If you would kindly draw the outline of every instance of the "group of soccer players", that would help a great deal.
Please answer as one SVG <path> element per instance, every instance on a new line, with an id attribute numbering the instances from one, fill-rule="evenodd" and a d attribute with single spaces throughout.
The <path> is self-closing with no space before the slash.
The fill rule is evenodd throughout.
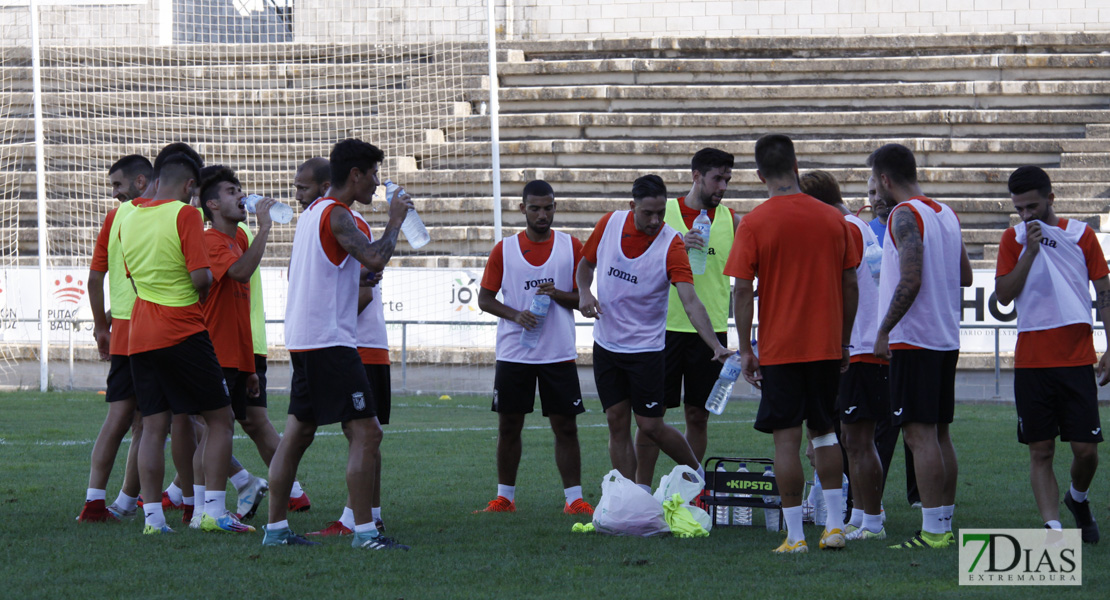
<path id="1" fill-rule="evenodd" d="M 482 512 L 513 512 L 524 416 L 533 411 L 538 384 L 542 413 L 550 419 L 567 514 L 593 514 L 583 495 L 576 416 L 584 411 L 577 374 L 574 311 L 594 320 L 593 372 L 609 429 L 611 466 L 649 490 L 659 451 L 703 474 L 709 423 L 705 402 L 725 360 L 729 307 L 733 301 L 743 378 L 762 392 L 754 428 L 773 435 L 774 463 L 787 535 L 777 554 L 808 551 L 803 529 L 801 443 L 808 436 L 828 513 L 819 548 L 842 549 L 848 540 L 885 539 L 881 501 L 893 443 L 878 443 L 877 431 L 901 429 L 911 455 L 922 507 L 922 530 L 893 549 L 944 548 L 951 544 L 958 464 L 950 433 L 959 345 L 960 286 L 971 285 L 972 274 L 956 214 L 919 188 L 913 151 L 896 143 L 880 147 L 867 158 L 876 221 L 867 224 L 848 211 L 835 178 L 821 170 L 800 175 L 791 139 L 771 133 L 756 142 L 755 163 L 770 198 L 743 218 L 721 203 L 732 175 L 733 155 L 707 147 L 692 157 L 690 192 L 671 200 L 660 177 L 648 174 L 634 181 L 628 209 L 605 214 L 584 244 L 553 227 L 557 193 L 543 180 L 526 184 L 520 205 L 526 230 L 497 243 L 489 256 L 479 295 L 479 308 L 499 317 L 492 410 L 498 413 L 497 495 Z M 202 168 L 200 157 L 184 144 L 170 144 L 151 165 L 135 155 L 121 160 L 108 173 L 120 206 L 106 217 L 89 279 L 101 357 L 112 359 L 108 380 L 109 413 L 93 451 L 87 502 L 79 520 L 107 520 L 134 513 L 136 497 L 161 498 L 166 431 L 182 487 L 195 496 L 144 503 L 146 533 L 169 532 L 162 508 L 182 504 L 191 525 L 207 531 L 254 531 L 239 519 L 251 517 L 268 483 L 241 470 L 231 455 L 232 420 L 238 420 L 269 467 L 269 511 L 263 545 L 315 545 L 290 529 L 285 514 L 309 503 L 295 480 L 298 465 L 318 426 L 339 422 L 348 441 L 347 502 L 341 517 L 316 535 L 352 535 L 354 548 L 408 549 L 386 536 L 380 514 L 381 426 L 389 420 L 388 346 L 378 281 L 394 250 L 410 200 L 400 196 L 391 203 L 384 232 L 376 238 L 353 205 L 371 203 L 384 154 L 370 143 L 344 139 L 327 158 L 313 158 L 301 165 L 293 182 L 301 210 L 291 254 L 285 332 L 293 366 L 290 413 L 280 439 L 265 413 L 264 334 L 257 275 L 271 226 L 268 198 L 258 205 L 258 232 L 249 236 L 239 181 L 227 166 Z M 1062 529 L 1052 460 L 1056 436 L 1073 446 L 1072 482 L 1065 498 L 1086 543 L 1098 541 L 1098 530 L 1086 496 L 1097 465 L 1097 443 L 1102 441 L 1095 386 L 1110 381 L 1110 361 L 1103 355 L 1096 374 L 1088 282 L 1093 280 L 1103 321 L 1110 320 L 1110 271 L 1090 227 L 1054 215 L 1051 182 L 1042 169 L 1023 166 L 1008 183 L 1021 223 L 1004 233 L 997 263 L 998 299 L 1017 302 L 1019 338 L 1014 362 L 1019 441 L 1030 446 L 1032 488 L 1047 529 Z M 116 451 L 129 426 L 134 437 L 123 487 L 115 503 L 105 507 L 105 487 Z M 223 490 L 230 471 L 240 495 L 237 515 L 226 509 Z M 665 410 L 684 406 L 685 434 L 664 422 Z M 853 510 L 847 518 L 840 484 L 846 468 L 851 477 Z M 705 273 L 693 273 L 687 252 L 706 251 Z M 528 309 L 538 295 L 551 298 L 543 321 Z M 103 274 L 109 274 L 111 324 L 103 313 Z M 712 221 L 707 240 L 692 225 L 702 212 Z M 751 340 L 756 294 L 759 298 L 758 355 Z M 525 343 L 522 334 L 541 326 L 539 344 Z M 203 232 L 194 196 L 211 228 Z"/>

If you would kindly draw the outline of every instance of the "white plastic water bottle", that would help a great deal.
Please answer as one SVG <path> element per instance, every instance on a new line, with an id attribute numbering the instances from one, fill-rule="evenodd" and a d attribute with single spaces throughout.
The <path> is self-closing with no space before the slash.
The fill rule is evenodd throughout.
<path id="1" fill-rule="evenodd" d="M 875 242 L 868 240 L 865 245 L 863 256 L 863 260 L 867 265 L 874 280 L 878 283 L 880 276 L 883 252 L 881 247 Z"/>
<path id="2" fill-rule="evenodd" d="M 535 315 L 537 322 L 536 326 L 531 329 L 523 329 L 521 336 L 521 344 L 527 348 L 535 348 L 538 344 L 540 334 L 546 319 L 552 296 L 537 294 L 533 296 L 529 311 Z"/>
<path id="3" fill-rule="evenodd" d="M 704 274 L 706 269 L 708 245 L 711 227 L 711 222 L 707 214 L 707 211 L 703 209 L 693 223 L 692 231 L 696 231 L 704 242 L 705 246 L 700 249 L 690 249 L 688 255 L 690 264 L 693 274 Z"/>
<path id="4" fill-rule="evenodd" d="M 777 506 L 773 508 L 769 507 L 764 509 L 765 522 L 767 531 L 778 531 L 781 529 L 780 514 L 780 510 Z M 772 496 L 764 495 L 763 498 L 766 505 L 777 504 L 779 500 L 779 496 Z M 773 472 L 773 467 L 769 464 L 765 469 L 763 476 L 773 481 L 775 476 Z"/>
<path id="5" fill-rule="evenodd" d="M 284 224 L 288 223 L 292 220 L 294 212 L 291 207 L 280 202 L 275 202 L 270 209 L 270 215 L 272 220 L 277 223 Z M 244 205 L 247 211 L 253 214 L 256 213 L 256 204 L 265 197 L 258 194 L 250 194 L 244 197 Z"/>
<path id="6" fill-rule="evenodd" d="M 733 508 L 733 525 L 751 526 L 752 522 L 752 508 L 749 506 L 737 506 Z M 749 473 L 746 463 L 740 463 L 737 473 Z M 736 495 L 740 498 L 751 498 L 750 494 L 741 493 Z"/>
<path id="7" fill-rule="evenodd" d="M 729 525 L 729 511 L 727 507 L 718 505 L 715 510 L 715 525 Z M 715 470 L 718 475 L 727 472 L 726 468 L 723 463 L 718 463 Z M 722 493 L 715 494 L 720 498 L 730 497 L 730 494 Z"/>
<path id="8" fill-rule="evenodd" d="M 414 249 L 419 249 L 425 245 L 430 241 L 430 237 L 426 228 L 415 208 L 409 209 L 403 222 L 401 228 L 410 246 Z M 390 180 L 384 181 L 386 188 L 386 201 L 390 203 L 401 187 Z M 409 196 L 406 192 L 401 191 L 402 198 Z"/>
<path id="9" fill-rule="evenodd" d="M 813 484 L 811 491 L 811 500 L 814 506 L 814 514 L 815 524 L 822 526 L 826 523 L 827 517 L 827 506 L 824 499 L 823 491 L 819 477 L 815 470 Z"/>
<path id="10" fill-rule="evenodd" d="M 730 356 L 721 369 L 720 375 L 707 400 L 705 407 L 708 411 L 716 415 L 722 414 L 729 400 L 733 387 L 741 373 L 741 365 L 739 351 Z"/>

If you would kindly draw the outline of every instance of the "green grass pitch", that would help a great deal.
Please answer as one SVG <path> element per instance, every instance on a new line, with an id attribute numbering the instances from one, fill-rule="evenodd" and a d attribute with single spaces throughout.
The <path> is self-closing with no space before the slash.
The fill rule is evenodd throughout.
<path id="1" fill-rule="evenodd" d="M 397 397 L 383 445 L 383 515 L 389 535 L 413 547 L 411 552 L 355 552 L 345 539 L 328 538 L 317 548 L 262 548 L 262 534 L 228 535 L 203 534 L 178 525 L 177 536 L 142 537 L 141 518 L 119 524 L 80 524 L 74 521 L 83 503 L 91 444 L 106 413 L 102 397 L 86 392 L 0 393 L 0 543 L 5 551 L 0 566 L 0 597 L 163 597 L 318 598 L 322 597 L 421 598 L 737 598 L 741 597 L 862 598 L 1016 597 L 1104 598 L 1110 582 L 1110 541 L 1083 548 L 1083 588 L 959 588 L 957 581 L 958 550 L 899 552 L 879 543 L 859 542 L 838 553 L 817 551 L 818 529 L 806 526 L 811 554 L 784 558 L 770 554 L 783 535 L 754 528 L 717 528 L 707 539 L 617 538 L 570 532 L 576 517 L 562 515 L 563 500 L 547 423 L 537 412 L 527 419 L 515 514 L 472 514 L 494 496 L 496 421 L 486 397 Z M 955 522 L 958 527 L 1020 528 L 1041 526 L 1028 483 L 1028 452 L 1015 441 L 1015 416 L 1011 405 L 959 405 L 953 432 L 961 467 Z M 345 444 L 337 426 L 327 426 L 309 450 L 298 475 L 314 503 L 310 512 L 289 517 L 295 532 L 310 532 L 339 517 L 344 497 Z M 709 455 L 771 456 L 771 438 L 752 430 L 755 403 L 738 401 L 711 422 Z M 609 470 L 604 414 L 594 399 L 579 420 L 585 496 L 596 505 L 602 476 Z M 891 543 L 907 538 L 920 526 L 920 515 L 904 502 L 902 452 L 896 454 L 885 500 Z M 1105 469 L 1096 478 L 1090 494 L 1096 517 L 1110 536 L 1109 488 Z M 265 476 L 265 469 L 248 439 L 236 437 L 235 454 L 251 472 Z M 1060 486 L 1066 490 L 1070 452 L 1060 445 L 1056 463 Z M 280 432 L 288 398 L 272 396 L 270 412 Z M 119 490 L 124 455 L 122 450 L 108 488 L 109 503 Z M 655 480 L 674 465 L 661 458 Z M 252 523 L 261 529 L 267 511 L 263 507 Z M 675 424 L 682 416 L 676 410 L 667 420 Z M 1073 525 L 1070 515 L 1062 508 L 1065 526 Z"/>

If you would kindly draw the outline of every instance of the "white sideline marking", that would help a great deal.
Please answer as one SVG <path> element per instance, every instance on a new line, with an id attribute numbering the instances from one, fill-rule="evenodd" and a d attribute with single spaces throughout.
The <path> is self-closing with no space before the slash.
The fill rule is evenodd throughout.
<path id="1" fill-rule="evenodd" d="M 390 435 L 401 434 L 472 432 L 481 432 L 498 431 L 498 427 L 470 427 L 462 428 L 452 427 L 430 428 L 394 429 L 387 425 L 383 428 L 383 432 Z M 0 438 L 0 445 L 29 445 L 49 447 L 62 447 L 88 445 L 94 443 L 92 439 L 78 440 L 44 441 L 26 442 L 8 442 L 5 438 Z M 753 423 L 752 419 L 744 420 L 714 420 L 713 423 L 726 424 L 734 424 Z M 315 437 L 330 437 L 343 435 L 341 431 L 318 431 Z M 608 427 L 607 423 L 600 423 L 596 424 L 583 424 L 578 426 L 579 429 Z M 522 428 L 526 430 L 549 430 L 550 426 L 533 425 Z M 250 440 L 247 435 L 234 435 L 233 440 Z M 130 437 L 125 437 L 120 444 L 132 442 Z"/>

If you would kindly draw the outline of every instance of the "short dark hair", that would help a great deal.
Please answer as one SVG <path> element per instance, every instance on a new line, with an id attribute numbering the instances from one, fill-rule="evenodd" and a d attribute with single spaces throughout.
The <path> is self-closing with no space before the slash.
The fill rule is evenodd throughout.
<path id="1" fill-rule="evenodd" d="M 649 174 L 636 179 L 632 187 L 632 194 L 634 201 L 639 202 L 646 197 L 662 197 L 666 198 L 667 194 L 666 186 L 663 181 L 658 175 L 653 174 Z"/>
<path id="2" fill-rule="evenodd" d="M 331 183 L 331 165 L 327 158 L 320 157 L 316 157 L 306 160 L 297 170 L 297 172 L 310 171 L 314 183 L 318 185 L 327 182 Z"/>
<path id="3" fill-rule="evenodd" d="M 183 142 L 175 142 L 166 146 L 159 152 L 154 161 L 152 167 L 152 175 L 155 180 L 160 176 L 161 169 L 168 158 L 177 154 L 182 154 L 189 158 L 198 170 L 204 166 L 204 162 L 201 156 L 189 145 Z"/>
<path id="4" fill-rule="evenodd" d="M 839 185 L 836 179 L 831 173 L 821 170 L 815 170 L 804 174 L 800 179 L 800 187 L 803 192 L 823 202 L 834 206 L 843 204 L 843 200 Z"/>
<path id="5" fill-rule="evenodd" d="M 764 178 L 773 178 L 792 174 L 796 165 L 796 157 L 793 143 L 789 137 L 781 134 L 767 134 L 758 139 L 755 146 L 755 159 L 757 168 Z"/>
<path id="6" fill-rule="evenodd" d="M 715 148 L 704 148 L 695 153 L 691 160 L 691 170 L 697 171 L 703 175 L 712 169 L 722 167 L 733 168 L 735 163 L 734 155 Z"/>
<path id="7" fill-rule="evenodd" d="M 1049 175 L 1042 169 L 1035 166 L 1024 166 L 1015 170 L 1010 176 L 1008 182 L 1009 192 L 1013 195 L 1019 195 L 1033 190 L 1037 191 L 1042 198 L 1046 198 L 1053 193 L 1051 181 Z"/>
<path id="8" fill-rule="evenodd" d="M 886 175 L 894 184 L 912 184 L 917 182 L 916 160 L 912 151 L 904 145 L 893 143 L 882 146 L 874 151 L 866 160 L 866 165 L 871 168 L 875 174 Z"/>
<path id="9" fill-rule="evenodd" d="M 159 177 L 165 179 L 167 184 L 171 185 L 184 182 L 191 178 L 195 181 L 200 181 L 199 169 L 195 161 L 190 157 L 183 153 L 178 153 L 167 156 L 160 165 L 160 173 Z"/>
<path id="10" fill-rule="evenodd" d="M 108 174 L 111 175 L 118 171 L 122 171 L 123 175 L 127 178 L 132 180 L 141 174 L 149 180 L 153 172 L 153 167 L 150 161 L 143 156 L 136 154 L 132 154 L 123 157 L 116 161 L 108 170 Z"/>
<path id="11" fill-rule="evenodd" d="M 381 163 L 384 159 L 384 152 L 372 144 L 356 139 L 345 139 L 335 144 L 330 154 L 329 160 L 331 169 L 331 182 L 334 188 L 342 188 L 346 184 L 351 169 L 355 168 L 365 172 L 370 171 L 375 164 Z"/>
<path id="12" fill-rule="evenodd" d="M 522 194 L 522 201 L 526 201 L 528 196 L 543 197 L 549 196 L 554 198 L 554 190 L 550 184 L 543 180 L 533 180 L 524 186 Z"/>
<path id="13" fill-rule="evenodd" d="M 223 165 L 211 165 L 200 170 L 200 190 L 199 194 L 200 206 L 206 220 L 212 220 L 212 215 L 211 211 L 207 206 L 207 201 L 216 198 L 218 194 L 219 184 L 223 182 L 230 182 L 237 186 L 242 186 L 233 169 Z"/>

